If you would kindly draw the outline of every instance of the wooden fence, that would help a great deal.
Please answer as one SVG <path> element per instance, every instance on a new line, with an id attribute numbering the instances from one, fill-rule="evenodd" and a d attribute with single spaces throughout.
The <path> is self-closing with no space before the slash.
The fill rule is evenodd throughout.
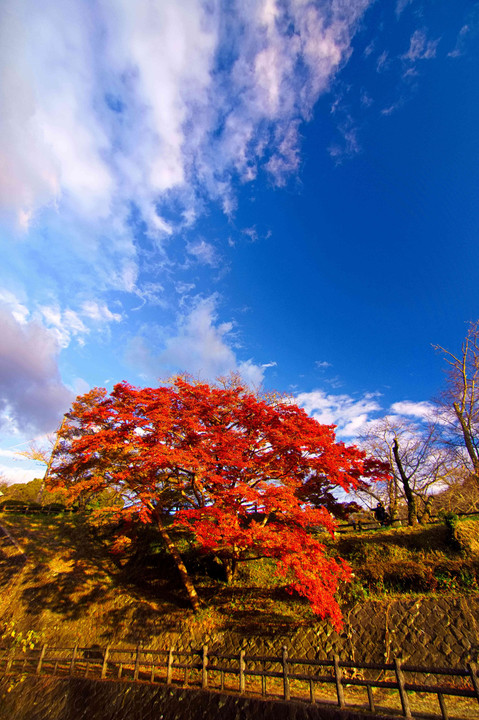
<path id="1" fill-rule="evenodd" d="M 345 534 L 376 529 L 383 527 L 379 521 L 373 518 L 374 511 L 373 510 L 369 512 L 370 519 L 361 519 L 355 522 L 339 523 L 336 527 L 335 534 Z M 396 518 L 391 525 L 383 526 L 387 528 L 396 528 L 407 524 L 407 519 L 403 518 Z M 470 512 L 464 512 L 454 513 L 460 518 L 465 518 L 471 516 L 479 516 L 479 511 L 474 511 Z M 442 516 L 430 516 L 429 520 L 424 523 L 425 525 L 436 524 L 443 521 Z"/>
<path id="2" fill-rule="evenodd" d="M 77 511 L 77 509 L 57 503 L 48 504 L 43 506 L 37 503 L 31 502 L 22 502 L 5 500 L 0 503 L 0 513 L 19 514 L 26 514 L 57 515 L 63 513 L 73 513 Z"/>
<path id="3" fill-rule="evenodd" d="M 89 677 L 93 679 L 157 682 L 244 694 L 248 693 L 271 698 L 329 704 L 373 712 L 394 712 L 408 718 L 422 715 L 413 706 L 414 695 L 429 700 L 427 716 L 450 720 L 445 696 L 466 699 L 472 712 L 471 717 L 479 717 L 479 677 L 477 665 L 471 662 L 466 668 L 435 668 L 403 664 L 397 656 L 391 663 L 363 663 L 340 660 L 338 656 L 322 660 L 290 657 L 285 646 L 280 655 L 248 655 L 244 649 L 235 654 L 228 654 L 210 650 L 206 644 L 198 651 L 176 650 L 172 647 L 162 650 L 141 648 L 98 647 L 52 647 L 45 645 L 36 649 L 0 648 L 0 675 L 39 674 Z M 430 713 L 432 699 L 436 712 Z M 365 696 L 362 701 L 358 694 L 359 689 Z M 346 699 L 348 693 L 355 697 Z"/>

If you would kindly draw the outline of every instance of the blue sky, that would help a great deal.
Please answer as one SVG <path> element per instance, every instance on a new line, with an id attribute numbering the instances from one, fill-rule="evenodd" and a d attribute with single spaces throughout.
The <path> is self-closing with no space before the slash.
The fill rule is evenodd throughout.
<path id="1" fill-rule="evenodd" d="M 9 481 L 30 479 L 41 472 L 14 454 L 53 431 L 75 396 L 96 385 L 109 387 L 122 379 L 149 386 L 183 370 L 208 380 L 236 370 L 252 385 L 291 393 L 320 421 L 337 423 L 341 437 L 351 442 L 363 423 L 390 413 L 420 418 L 442 386 L 444 363 L 430 344 L 458 349 L 470 322 L 478 318 L 479 132 L 479 2 L 472 0 L 259 0 L 203 1 L 135 0 L 4 1 L 0 9 L 0 326 L 0 470 Z"/>

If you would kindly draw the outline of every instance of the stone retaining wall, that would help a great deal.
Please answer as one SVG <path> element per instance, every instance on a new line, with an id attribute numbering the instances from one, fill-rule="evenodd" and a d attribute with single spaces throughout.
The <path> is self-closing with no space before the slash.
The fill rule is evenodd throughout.
<path id="1" fill-rule="evenodd" d="M 219 649 L 227 653 L 237 653 L 242 647 L 250 655 L 281 654 L 282 645 L 287 646 L 290 656 L 307 658 L 330 659 L 336 652 L 341 658 L 361 662 L 389 662 L 393 655 L 401 655 L 404 661 L 414 665 L 463 667 L 470 661 L 477 661 L 479 650 L 479 597 L 472 595 L 468 597 L 430 597 L 393 599 L 389 601 L 368 601 L 355 605 L 345 616 L 344 630 L 338 634 L 327 621 L 300 628 L 291 633 L 274 631 L 265 625 L 262 635 L 224 631 L 193 635 L 189 633 L 158 633 L 155 637 L 154 647 L 165 649 L 171 644 L 179 650 L 198 649 L 205 642 L 211 650 Z"/>
<path id="2" fill-rule="evenodd" d="M 290 702 L 270 701 L 191 689 L 175 689 L 164 686 L 118 682 L 99 681 L 77 678 L 38 677 L 28 676 L 12 687 L 12 679 L 7 677 L 0 681 L 0 720 L 320 720 L 364 720 L 364 716 L 351 711 Z M 375 720 L 388 720 L 383 716 L 375 715 Z"/>

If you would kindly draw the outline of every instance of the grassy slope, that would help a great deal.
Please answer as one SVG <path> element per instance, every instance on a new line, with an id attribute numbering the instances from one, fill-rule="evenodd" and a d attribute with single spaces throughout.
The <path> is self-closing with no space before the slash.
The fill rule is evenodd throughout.
<path id="1" fill-rule="evenodd" d="M 136 556 L 120 561 L 108 552 L 107 546 L 80 516 L 53 517 L 0 515 L 0 523 L 14 534 L 29 559 L 23 567 L 0 561 L 0 616 L 5 620 L 14 619 L 16 628 L 24 632 L 31 628 L 41 629 L 45 640 L 70 643 L 73 639 L 82 644 L 119 642 L 154 644 L 154 636 L 163 631 L 192 631 L 236 629 L 243 632 L 260 632 L 263 627 L 282 629 L 316 621 L 305 601 L 291 598 L 273 574 L 274 567 L 267 561 L 258 561 L 242 569 L 232 586 L 212 579 L 201 568 L 195 567 L 195 581 L 200 595 L 206 602 L 205 609 L 197 616 L 192 615 L 170 559 L 161 552 L 142 560 Z M 383 530 L 338 538 L 336 542 L 328 542 L 331 551 L 349 559 L 355 574 L 354 582 L 343 590 L 343 603 L 351 603 L 363 598 L 410 592 L 439 592 L 478 593 L 479 564 L 479 522 L 465 521 L 458 526 L 455 547 L 448 539 L 446 527 L 437 525 L 414 529 Z"/>

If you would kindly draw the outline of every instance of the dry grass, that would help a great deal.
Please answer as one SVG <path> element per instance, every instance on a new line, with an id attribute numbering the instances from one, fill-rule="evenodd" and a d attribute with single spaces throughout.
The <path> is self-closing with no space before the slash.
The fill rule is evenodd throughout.
<path id="1" fill-rule="evenodd" d="M 3 514 L 0 521 L 18 540 L 28 559 L 26 566 L 13 566 L 0 560 L 0 585 L 3 591 L 0 600 L 0 615 L 5 619 L 15 618 L 19 630 L 41 629 L 46 639 L 54 638 L 56 643 L 76 641 L 83 645 L 121 641 L 151 645 L 158 634 L 168 631 L 181 632 L 190 631 L 194 637 L 206 631 L 236 629 L 246 634 L 260 632 L 266 623 L 271 630 L 282 630 L 310 622 L 313 616 L 306 602 L 292 599 L 272 576 L 274 568 L 260 563 L 246 572 L 239 572 L 237 580 L 231 586 L 211 578 L 200 567 L 194 578 L 198 592 L 206 606 L 196 615 L 190 610 L 188 600 L 170 558 L 160 551 L 145 558 L 117 558 L 108 551 L 107 543 L 78 515 L 50 518 L 46 517 Z"/>

